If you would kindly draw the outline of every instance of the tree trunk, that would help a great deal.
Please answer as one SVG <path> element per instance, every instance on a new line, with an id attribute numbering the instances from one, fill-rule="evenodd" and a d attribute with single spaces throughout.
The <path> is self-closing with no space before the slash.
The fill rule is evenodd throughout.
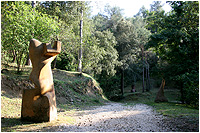
<path id="1" fill-rule="evenodd" d="M 36 1 L 32 1 L 32 8 L 35 8 Z"/>
<path id="2" fill-rule="evenodd" d="M 20 53 L 17 53 L 16 59 L 17 63 L 17 71 L 18 75 L 20 72 L 21 60 L 22 58 L 20 57 L 22 57 Z"/>
<path id="3" fill-rule="evenodd" d="M 80 42 L 79 55 L 78 62 L 79 60 L 78 67 L 78 72 L 82 72 L 82 36 L 83 22 L 83 9 L 81 9 L 81 14 L 80 27 Z"/>
<path id="4" fill-rule="evenodd" d="M 148 75 L 147 73 L 148 77 L 147 75 L 148 87 L 149 92 L 151 88 L 150 80 L 149 71 L 149 64 L 147 62 L 148 70 Z"/>
<path id="5" fill-rule="evenodd" d="M 149 70 L 149 65 L 147 61 L 146 62 L 146 91 L 150 91 L 150 83 Z"/>
<path id="6" fill-rule="evenodd" d="M 12 63 L 14 63 L 16 59 L 16 55 L 14 50 L 12 50 L 13 54 L 13 58 Z"/>
<path id="7" fill-rule="evenodd" d="M 31 66 L 29 65 L 31 65 L 31 61 L 29 57 L 29 53 L 28 52 L 27 57 L 25 65 Z"/>
<path id="8" fill-rule="evenodd" d="M 147 64 L 146 65 L 146 91 L 148 91 L 148 79 L 147 75 L 148 71 Z"/>
<path id="9" fill-rule="evenodd" d="M 143 77 L 142 84 L 143 90 L 142 91 L 143 93 L 145 89 L 144 82 L 144 46 L 142 44 L 141 48 L 142 54 L 142 59 L 143 73 Z"/>
<path id="10" fill-rule="evenodd" d="M 142 91 L 143 93 L 145 89 L 144 82 L 144 66 L 143 68 L 143 84 L 142 82 L 143 87 L 143 91 Z"/>
<path id="11" fill-rule="evenodd" d="M 146 72 L 146 91 L 150 91 L 150 83 L 149 70 L 149 63 L 147 61 L 147 52 L 145 52 L 145 58 Z M 144 54 L 144 53 L 143 52 L 143 54 Z M 143 58 L 143 60 L 144 60 L 144 59 Z"/>
<path id="12" fill-rule="evenodd" d="M 52 69 L 54 69 L 56 67 L 57 55 L 56 58 L 53 60 L 52 65 Z"/>
<path id="13" fill-rule="evenodd" d="M 185 100 L 183 88 L 183 83 L 181 83 L 180 94 L 181 92 L 181 99 L 180 99 L 182 104 L 186 103 L 185 102 L 184 98 Z"/>
<path id="14" fill-rule="evenodd" d="M 121 73 L 121 91 L 123 97 L 124 94 L 124 70 L 122 68 Z"/>

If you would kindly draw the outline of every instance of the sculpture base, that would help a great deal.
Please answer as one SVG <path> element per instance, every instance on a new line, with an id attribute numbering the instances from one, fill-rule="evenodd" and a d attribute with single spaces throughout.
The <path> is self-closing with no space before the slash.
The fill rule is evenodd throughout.
<path id="1" fill-rule="evenodd" d="M 43 95 L 37 95 L 38 90 L 36 89 L 25 89 L 23 90 L 22 99 L 22 103 L 21 116 L 21 120 L 36 122 L 50 122 L 54 120 L 56 120 L 57 116 L 56 101 L 55 94 L 54 90 Z"/>

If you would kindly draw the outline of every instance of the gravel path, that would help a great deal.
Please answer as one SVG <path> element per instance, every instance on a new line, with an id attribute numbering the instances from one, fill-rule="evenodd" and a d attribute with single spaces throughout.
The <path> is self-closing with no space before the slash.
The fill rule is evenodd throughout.
<path id="1" fill-rule="evenodd" d="M 80 112 L 78 113 L 80 113 L 77 117 L 76 123 L 72 125 L 64 125 L 64 124 L 60 126 L 59 127 L 57 131 L 72 132 L 162 132 L 173 131 L 173 130 L 165 126 L 162 122 L 162 121 L 165 117 L 156 113 L 151 107 L 144 104 L 137 104 L 132 106 L 124 105 L 126 104 L 114 103 L 107 103 L 109 104 L 103 106 L 97 107 L 91 110 L 87 110 Z"/>

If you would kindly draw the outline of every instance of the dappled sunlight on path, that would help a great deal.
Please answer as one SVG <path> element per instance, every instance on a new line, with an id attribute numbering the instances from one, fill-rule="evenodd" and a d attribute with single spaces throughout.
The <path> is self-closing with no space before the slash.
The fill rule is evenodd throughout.
<path id="1" fill-rule="evenodd" d="M 121 132 L 144 132 L 149 131 L 147 132 L 171 131 L 161 123 L 163 118 L 164 120 L 164 116 L 160 115 L 153 111 L 151 107 L 144 104 L 138 104 L 130 106 L 125 104 L 115 103 L 107 103 L 109 104 L 99 107 L 95 108 L 91 110 L 87 110 L 79 112 L 79 116 L 77 116 L 75 125 L 66 125 L 64 124 L 59 127 L 57 131 L 62 131 L 69 132 L 67 131 L 77 132 L 75 131 L 82 132 L 95 132 L 99 131 L 108 132 L 118 131 Z"/>

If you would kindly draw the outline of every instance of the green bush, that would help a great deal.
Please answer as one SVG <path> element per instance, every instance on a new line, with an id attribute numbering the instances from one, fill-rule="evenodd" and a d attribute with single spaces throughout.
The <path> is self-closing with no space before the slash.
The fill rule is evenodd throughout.
<path id="1" fill-rule="evenodd" d="M 100 84 L 101 88 L 102 88 L 105 95 L 108 99 L 113 98 L 111 97 L 116 96 L 120 95 L 121 92 L 120 87 L 120 77 L 118 76 L 112 76 L 105 78 L 103 77 L 105 76 L 102 76 L 103 78 L 99 78 L 98 81 Z"/>
<path id="2" fill-rule="evenodd" d="M 57 58 L 56 64 L 56 68 L 63 70 L 71 71 L 75 71 L 76 67 L 74 64 L 75 58 L 73 57 L 74 56 L 63 52 L 61 52 Z"/>
<path id="3" fill-rule="evenodd" d="M 186 73 L 182 75 L 183 81 L 184 81 L 183 90 L 185 97 L 185 102 L 190 105 L 197 107 L 199 106 L 199 74 L 198 76 L 199 72 L 195 71 L 190 72 L 192 73 Z"/>
<path id="4" fill-rule="evenodd" d="M 199 105 L 199 72 L 194 70 L 190 71 L 192 72 L 187 72 L 181 75 L 177 76 L 177 87 L 178 85 L 182 92 L 182 95 L 181 100 L 185 102 L 185 103 L 194 107 L 198 107 Z"/>

